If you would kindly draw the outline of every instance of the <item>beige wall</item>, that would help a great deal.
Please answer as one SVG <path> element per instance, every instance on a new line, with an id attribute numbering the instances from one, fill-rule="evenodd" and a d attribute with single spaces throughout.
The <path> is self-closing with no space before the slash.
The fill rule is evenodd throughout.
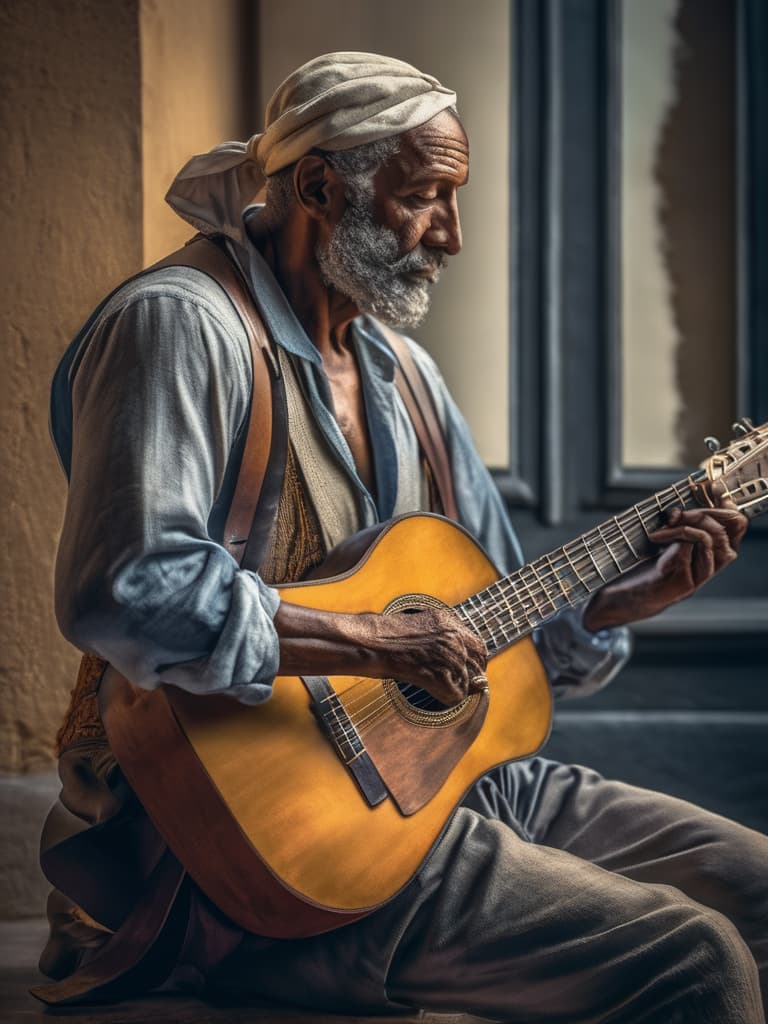
<path id="1" fill-rule="evenodd" d="M 202 153 L 225 140 L 246 138 L 255 130 L 250 111 L 257 105 L 248 82 L 254 56 L 255 40 L 251 25 L 252 4 L 245 0 L 140 0 L 143 194 L 143 263 L 150 264 L 182 244 L 194 231 L 167 206 L 163 198 L 176 172 L 193 154 Z"/>
<path id="2" fill-rule="evenodd" d="M 463 0 L 327 0 L 322 4 L 310 4 L 302 0 L 263 0 L 260 6 L 259 37 L 259 88 L 264 100 L 290 71 L 310 58 L 332 50 L 370 50 L 403 59 L 434 75 L 458 93 L 458 108 L 471 140 L 471 180 L 460 196 L 465 250 L 450 264 L 434 294 L 433 307 L 424 327 L 415 333 L 436 357 L 450 386 L 469 421 L 484 459 L 493 466 L 507 465 L 509 227 L 509 158 L 510 6 L 506 0 L 488 0 L 472 5 Z"/>
<path id="3" fill-rule="evenodd" d="M 52 610 L 53 565 L 65 498 L 65 483 L 48 436 L 47 412 L 50 378 L 64 348 L 90 310 L 114 285 L 189 237 L 191 230 L 165 207 L 162 198 L 176 170 L 191 155 L 230 137 L 248 135 L 251 98 L 245 55 L 253 43 L 248 0 L 19 0 L 0 9 L 2 154 L 0 208 L 5 238 L 14 240 L 13 260 L 0 280 L 0 312 L 5 361 L 0 387 L 0 429 L 5 528 L 0 546 L 2 618 L 0 641 L 0 771 L 25 772 L 51 764 L 54 740 L 76 673 L 77 653 L 60 638 Z"/>
<path id="4" fill-rule="evenodd" d="M 76 656 L 60 637 L 52 614 L 52 569 L 65 494 L 64 481 L 48 437 L 47 410 L 50 377 L 61 352 L 93 304 L 117 281 L 141 267 L 141 193 L 138 0 L 106 5 L 102 0 L 28 0 L 4 4 L 0 13 L 1 64 L 0 105 L 3 186 L 0 201 L 4 240 L 15 247 L 0 279 L 0 311 L 4 364 L 0 380 L 0 471 L 4 497 L 0 584 L 0 688 L 0 770 L 30 770 L 51 762 L 53 738 L 73 680 Z"/>

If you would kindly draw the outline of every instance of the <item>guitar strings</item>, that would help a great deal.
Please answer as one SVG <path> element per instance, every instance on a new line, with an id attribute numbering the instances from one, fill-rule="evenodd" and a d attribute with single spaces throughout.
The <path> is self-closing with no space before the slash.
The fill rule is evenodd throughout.
<path id="1" fill-rule="evenodd" d="M 504 610 L 500 602 L 491 592 L 495 589 L 500 593 L 517 631 L 519 628 L 515 620 L 513 609 L 524 614 L 526 628 L 536 628 L 549 616 L 560 609 L 544 586 L 543 588 L 550 610 L 545 612 L 537 602 L 536 597 L 520 574 L 519 578 L 528 594 L 529 600 L 519 597 L 516 590 L 512 589 L 513 601 L 509 600 L 503 585 L 506 581 L 497 581 L 478 595 L 474 595 L 461 604 L 466 605 L 469 601 L 476 600 L 480 603 L 480 608 L 472 608 L 468 614 L 463 615 L 482 637 L 487 646 L 489 640 L 495 647 L 488 653 L 498 653 L 500 649 L 497 636 L 497 629 L 501 631 L 506 644 L 519 640 L 519 635 L 512 638 L 508 637 L 500 623 L 488 622 L 489 618 L 497 617 Z M 380 692 L 373 700 L 369 700 L 370 692 L 358 694 L 354 699 L 345 702 L 345 708 L 353 724 L 361 726 L 378 716 L 383 709 L 391 705 L 391 700 L 387 695 Z M 408 689 L 423 693 L 422 697 L 410 696 L 404 686 L 401 691 L 417 709 L 426 707 L 434 698 L 421 687 L 410 684 Z M 528 616 L 531 610 L 540 615 L 541 623 L 530 623 Z M 655 502 L 646 511 L 656 512 L 669 506 Z M 612 557 L 603 561 L 602 567 L 606 568 L 611 564 L 622 568 Z M 612 531 L 611 540 L 625 535 L 621 527 Z M 547 577 L 548 573 L 536 573 L 536 583 Z M 586 553 L 581 559 L 581 564 L 586 565 L 592 560 Z M 675 498 L 672 503 L 682 498 L 675 487 Z M 626 566 L 623 571 L 635 566 L 638 562 L 634 560 L 631 566 Z M 578 571 L 574 578 L 582 582 Z M 602 530 L 600 536 L 609 544 Z M 585 593 L 581 598 L 585 599 L 589 594 Z M 580 561 L 575 558 L 571 564 Z M 483 593 L 487 597 L 482 601 Z M 461 609 L 462 605 L 458 605 L 457 610 Z M 554 569 L 550 575 L 556 574 Z M 531 580 L 535 576 L 531 572 Z M 379 688 L 374 684 L 374 690 Z M 562 579 L 558 573 L 558 580 Z"/>
<path id="2" fill-rule="evenodd" d="M 536 559 L 500 580 L 495 581 L 487 589 L 509 587 L 517 579 L 530 592 L 530 587 L 522 574 L 527 570 L 534 586 L 540 585 L 544 581 L 557 584 L 568 581 L 589 590 L 579 570 L 584 569 L 587 577 L 597 572 L 600 582 L 607 582 L 602 575 L 603 570 L 624 572 L 636 565 L 639 560 L 631 540 L 642 545 L 647 542 L 648 526 L 656 526 L 643 518 L 639 506 L 633 506 L 632 512 L 642 521 L 642 531 L 630 536 L 637 526 L 634 522 L 622 525 L 618 517 L 584 534 L 580 538 Z M 685 503 L 692 493 L 682 495 L 679 488 L 674 488 L 674 492 L 667 502 L 660 496 L 668 492 L 661 492 L 658 501 L 642 511 L 658 514 L 676 505 L 678 501 Z M 632 565 L 622 566 L 609 545 L 622 541 L 633 555 Z M 547 603 L 555 604 L 546 586 L 541 585 Z M 604 546 L 605 551 L 590 547 L 590 541 Z M 545 562 L 547 566 L 539 571 L 535 568 Z M 567 599 L 565 592 L 561 589 L 561 594 L 557 596 Z M 485 592 L 481 591 L 475 598 L 481 598 Z M 624 517 L 632 517 L 632 513 L 623 513 Z"/>
<path id="3" fill-rule="evenodd" d="M 551 610 L 547 612 L 542 611 L 524 580 L 522 581 L 531 596 L 529 602 L 520 597 L 512 584 L 513 602 L 508 601 L 502 588 L 506 583 L 508 590 L 513 578 L 522 570 L 518 570 L 509 577 L 496 581 L 483 591 L 467 599 L 454 609 L 461 615 L 461 608 L 473 600 L 480 602 L 480 608 L 470 609 L 466 615 L 462 615 L 478 633 L 488 646 L 490 640 L 493 645 L 488 654 L 494 655 L 522 637 L 527 632 L 539 626 L 564 606 L 558 607 L 548 595 L 545 600 L 551 605 Z M 380 691 L 372 701 L 365 702 L 371 693 L 359 694 L 357 698 L 344 705 L 352 723 L 358 726 L 362 726 L 392 705 L 389 696 Z M 525 620 L 525 632 L 520 631 L 519 625 L 513 620 L 518 635 L 511 638 L 501 629 L 504 644 L 500 646 L 495 630 L 500 629 L 500 623 L 493 624 L 487 619 L 499 616 L 504 610 L 501 604 L 490 592 L 494 588 L 501 591 L 507 611 L 511 614 L 512 607 L 523 613 Z M 660 513 L 680 501 L 690 497 L 691 491 L 684 498 L 674 485 L 644 503 L 646 512 Z M 407 699 L 415 708 L 423 708 L 435 699 L 420 687 L 410 684 L 409 689 L 425 694 L 422 698 Z M 597 569 L 597 562 L 588 553 L 579 559 L 569 560 L 569 564 L 575 571 L 575 566 L 585 567 L 594 562 Z M 605 558 L 600 568 L 607 569 L 610 565 L 617 566 L 612 558 Z M 540 616 L 540 621 L 532 623 L 527 617 L 531 611 Z M 585 592 L 579 595 L 581 604 L 592 591 L 585 587 Z M 622 569 L 618 575 L 636 566 L 640 560 L 635 559 L 632 564 Z M 581 577 L 576 571 L 572 581 L 585 586 Z M 660 496 L 673 491 L 666 505 Z M 624 535 L 618 529 L 614 529 L 612 540 Z M 580 541 L 576 541 L 567 546 L 572 547 Z M 373 689 L 379 689 L 375 683 Z M 548 576 L 556 575 L 554 571 Z"/>
<path id="4" fill-rule="evenodd" d="M 550 571 L 537 572 L 532 566 L 545 560 L 551 565 L 552 553 L 541 557 L 502 580 L 497 580 L 483 591 L 466 599 L 455 610 L 474 600 L 480 602 L 480 609 L 470 609 L 464 616 L 486 642 L 492 641 L 491 657 L 498 653 L 565 607 L 574 604 L 564 590 L 553 599 L 542 580 L 554 580 L 558 584 L 565 582 L 584 587 L 584 592 L 578 596 L 578 604 L 586 600 L 591 592 L 577 570 L 592 563 L 605 582 L 600 570 L 616 571 L 614 578 L 635 567 L 643 558 L 636 558 L 631 564 L 623 568 L 610 549 L 610 541 L 621 539 L 635 553 L 631 543 L 620 523 L 620 518 L 633 517 L 630 511 L 606 524 L 601 524 L 578 540 L 564 546 L 563 551 L 587 540 L 591 536 L 605 544 L 608 554 L 606 559 L 599 550 L 596 559 L 585 543 L 586 553 L 579 558 L 565 560 L 572 572 L 563 577 L 561 570 L 566 564 L 554 565 Z M 374 682 L 368 689 L 343 705 L 352 724 L 360 728 L 372 720 L 395 710 L 389 696 L 379 690 L 380 683 Z M 643 526 L 643 533 L 632 537 L 636 541 L 644 541 L 648 524 L 643 521 L 640 509 L 647 513 L 661 513 L 682 500 L 683 504 L 691 497 L 692 489 L 688 484 L 673 485 L 633 508 Z M 400 690 L 412 706 L 423 709 L 435 699 L 428 692 L 414 684 L 408 684 Z M 544 612 L 522 574 L 528 568 L 533 586 L 539 586 L 551 610 Z M 487 620 L 500 617 L 506 610 L 518 634 L 509 638 L 500 622 L 493 623 Z M 528 593 L 528 598 L 521 598 L 512 582 L 514 577 L 518 578 Z M 513 607 L 523 614 L 525 632 L 521 632 L 512 612 Z M 728 492 L 732 496 L 745 490 L 744 484 Z M 528 617 L 531 613 L 540 615 L 540 621 L 531 623 Z M 421 693 L 423 697 L 409 696 L 407 691 Z M 497 631 L 501 632 L 503 644 L 498 643 Z M 757 450 L 768 447 L 767 441 L 762 443 Z M 557 599 L 565 600 L 566 604 L 558 606 Z M 493 589 L 497 591 L 502 600 L 492 594 Z M 370 700 L 374 690 L 380 691 Z M 512 601 L 507 598 L 511 589 Z M 684 497 L 680 489 L 687 491 Z"/>
<path id="5" fill-rule="evenodd" d="M 618 517 L 614 517 L 616 527 L 612 530 L 603 524 L 583 536 L 586 555 L 575 559 L 568 557 L 576 544 L 582 543 L 582 539 L 564 546 L 562 556 L 557 552 L 548 553 L 532 561 L 507 577 L 493 582 L 485 591 L 465 599 L 470 622 L 478 617 L 493 635 L 494 628 L 499 628 L 505 641 L 512 642 L 520 637 L 508 638 L 501 623 L 488 623 L 489 618 L 504 616 L 506 610 L 516 629 L 520 628 L 514 612 L 522 612 L 525 626 L 535 628 L 542 622 L 531 622 L 529 615 L 538 615 L 542 621 L 573 602 L 570 597 L 571 585 L 566 589 L 563 584 L 571 584 L 575 573 L 576 585 L 583 587 L 584 593 L 578 595 L 578 603 L 604 584 L 630 570 L 648 555 L 639 558 Z M 661 512 L 676 504 L 675 497 L 665 504 L 661 498 L 672 489 L 677 499 L 685 503 L 691 496 L 692 490 L 689 486 L 685 495 L 680 493 L 684 488 L 674 485 L 656 497 L 660 499 L 650 510 Z M 620 538 L 634 555 L 631 565 L 623 566 L 610 546 Z M 586 566 L 587 570 L 591 561 L 600 578 L 598 586 L 591 589 L 578 570 Z M 589 550 L 589 538 L 603 543 L 610 556 L 606 560 L 602 551 Z M 733 497 L 740 493 L 747 493 L 747 485 L 743 484 L 725 493 Z M 518 590 L 518 583 L 526 590 L 528 596 L 521 599 Z M 751 502 L 741 504 L 743 508 L 767 498 L 759 496 Z M 560 592 L 553 595 L 547 584 L 558 586 Z M 544 609 L 536 596 L 536 589 L 543 595 Z M 767 441 L 757 447 L 756 452 L 768 445 Z M 644 538 L 638 535 L 632 539 L 642 542 Z M 609 579 L 603 575 L 603 570 L 608 570 Z M 748 483 L 758 483 L 756 479 Z M 558 600 L 566 603 L 558 605 Z"/>
<path id="6" fill-rule="evenodd" d="M 380 682 L 373 680 L 365 680 L 369 685 L 364 693 L 359 694 L 357 698 L 344 705 L 349 717 L 351 725 L 361 729 L 371 722 L 395 714 L 396 710 L 390 697 L 379 690 Z M 402 694 L 412 706 L 418 709 L 427 707 L 434 699 L 430 694 L 414 684 L 400 684 Z M 731 494 L 746 492 L 746 485 L 742 485 L 732 490 Z M 551 600 L 552 609 L 545 618 L 561 610 Z M 491 639 L 494 637 L 491 624 L 484 622 Z M 374 699 L 362 704 L 378 689 L 378 694 Z M 503 633 L 504 638 L 509 644 L 520 638 L 519 636 L 511 640 Z M 339 726 L 347 737 L 347 733 L 344 724 L 339 721 Z M 505 649 L 496 645 L 493 655 Z M 409 693 L 422 694 L 421 698 L 411 697 Z M 762 484 L 768 487 L 768 482 L 760 478 Z M 765 500 L 765 496 L 759 496 L 756 500 Z M 633 565 L 621 570 L 627 572 Z M 356 706 L 356 712 L 351 711 L 352 706 Z M 490 586 L 498 586 L 501 580 Z M 582 600 L 587 598 L 588 594 L 583 594 Z M 538 624 L 528 624 L 533 628 Z M 351 693 L 352 687 L 347 693 Z"/>
<path id="7" fill-rule="evenodd" d="M 545 602 L 552 607 L 546 613 L 536 600 L 529 585 L 521 574 L 525 566 L 504 580 L 497 580 L 486 589 L 460 603 L 455 609 L 458 613 L 480 632 L 484 629 L 488 634 L 488 639 L 494 639 L 494 629 L 499 626 L 487 620 L 497 616 L 506 610 L 511 617 L 517 612 L 528 613 L 532 611 L 537 612 L 542 620 L 562 609 L 544 587 Z M 554 568 L 550 573 L 542 572 L 535 573 L 535 583 L 539 583 L 545 579 L 563 580 L 562 574 Z M 528 598 L 520 597 L 513 583 L 511 589 L 512 601 L 509 600 L 510 585 L 516 575 L 528 593 Z M 589 556 L 585 554 L 579 559 L 572 559 L 572 566 L 585 567 L 591 563 Z M 366 699 L 361 695 L 347 706 L 362 710 L 360 701 Z M 531 623 L 526 617 L 525 626 L 533 629 L 542 622 Z M 492 589 L 498 591 L 502 598 L 504 605 L 491 593 Z M 582 582 L 577 573 L 570 581 L 575 585 Z M 615 564 L 612 560 L 604 560 L 602 569 Z M 618 530 L 614 530 L 611 539 L 615 539 L 622 535 Z M 473 601 L 480 602 L 480 608 L 474 608 L 469 604 Z M 633 561 L 632 565 L 626 567 L 621 571 L 627 571 L 639 562 Z M 654 504 L 653 510 L 658 512 L 658 506 Z M 464 612 L 466 605 L 470 605 L 468 611 Z M 515 629 L 520 626 L 515 621 Z M 588 597 L 586 593 L 581 598 Z M 487 595 L 484 601 L 483 594 Z"/>
<path id="8" fill-rule="evenodd" d="M 536 628 L 551 615 L 574 602 L 569 594 L 574 590 L 578 604 L 606 583 L 628 571 L 651 555 L 651 549 L 639 556 L 619 519 L 614 524 L 603 524 L 578 540 L 533 561 L 463 602 L 467 616 L 475 624 L 478 620 L 494 638 L 494 630 L 501 625 L 487 620 L 508 613 L 516 630 Z M 674 485 L 656 497 L 654 505 L 643 510 L 658 514 L 690 498 L 691 490 L 685 495 Z M 621 539 L 632 554 L 632 563 L 623 566 L 610 545 Z M 638 505 L 632 507 L 643 524 L 643 534 L 632 537 L 640 546 L 647 546 L 648 525 L 657 526 L 643 519 Z M 605 546 L 605 551 L 589 547 L 590 539 Z M 584 553 L 574 558 L 576 545 L 583 545 Z M 509 638 L 501 628 L 503 641 L 509 642 L 520 637 Z M 560 588 L 554 597 L 547 584 Z M 662 496 L 670 491 L 674 492 L 666 502 Z M 516 613 L 521 613 L 522 623 L 516 621 Z M 539 616 L 539 621 L 531 621 L 530 615 Z M 543 601 L 537 599 L 536 591 L 543 595 Z M 597 586 L 589 587 L 590 576 Z M 521 597 L 521 587 L 525 589 L 526 595 Z M 579 594 L 578 587 L 584 588 Z"/>
<path id="9" fill-rule="evenodd" d="M 581 603 L 605 584 L 629 571 L 652 554 L 652 549 L 645 549 L 640 556 L 635 552 L 630 563 L 624 566 L 610 549 L 607 557 L 600 551 L 589 550 L 581 559 L 566 557 L 567 565 L 558 555 L 537 561 L 539 565 L 554 563 L 551 571 L 536 571 L 536 563 L 531 563 L 533 570 L 526 565 L 509 577 L 495 582 L 478 595 L 473 595 L 464 602 L 465 616 L 481 633 L 485 632 L 493 646 L 492 653 L 496 653 L 540 625 L 563 608 Z M 507 619 L 513 620 L 514 636 L 508 635 L 505 625 Z M 665 505 L 660 503 L 659 512 L 677 503 L 673 499 Z M 615 531 L 606 540 L 606 547 L 619 536 Z M 552 594 L 553 583 L 560 587 L 560 593 Z M 643 538 L 635 537 L 636 542 L 643 543 Z"/>
<path id="10" fill-rule="evenodd" d="M 587 558 L 571 559 L 568 568 L 573 569 L 583 592 L 578 594 L 575 603 L 571 596 L 571 587 L 565 590 L 563 573 L 564 563 L 557 553 L 549 553 L 533 561 L 505 579 L 495 581 L 483 592 L 472 596 L 456 609 L 493 646 L 489 652 L 492 657 L 569 605 L 583 603 L 594 590 L 582 578 L 577 568 L 588 564 Z M 627 572 L 649 556 L 651 551 L 639 558 L 618 517 L 613 517 L 617 529 L 609 530 L 601 523 L 590 535 L 604 543 L 610 559 L 598 551 L 596 560 L 592 551 L 587 553 L 600 577 L 600 586 Z M 684 504 L 692 495 L 692 487 L 673 485 L 645 503 L 644 511 L 660 512 L 676 504 L 675 497 Z M 620 536 L 634 556 L 631 564 L 623 565 L 610 546 Z M 750 493 L 747 484 L 741 484 L 725 493 L 733 497 Z M 739 505 L 742 509 L 766 500 L 767 495 L 763 494 Z M 547 585 L 553 578 L 561 590 L 553 596 Z M 509 637 L 504 623 L 512 619 L 515 634 Z M 748 484 L 768 486 L 764 478 L 753 478 Z M 768 439 L 753 450 L 753 454 L 768 446 Z M 518 584 L 522 584 L 527 595 L 521 598 Z M 545 564 L 552 567 L 552 572 L 536 568 Z M 569 572 L 566 579 L 572 584 L 574 574 Z M 544 597 L 543 605 L 537 597 L 537 591 Z M 521 612 L 523 630 L 517 619 Z M 609 571 L 608 579 L 603 573 L 604 568 Z M 669 495 L 670 500 L 665 502 L 664 495 Z"/>
<path id="11" fill-rule="evenodd" d="M 494 650 L 489 652 L 492 656 L 506 648 L 498 645 L 494 628 L 500 629 L 506 646 L 525 635 L 519 631 L 506 591 L 512 589 L 513 603 L 521 608 L 526 621 L 526 633 L 559 611 L 556 599 L 563 599 L 567 604 L 561 607 L 574 604 L 570 598 L 570 585 L 567 591 L 562 585 L 564 581 L 558 562 L 564 556 L 569 570 L 567 577 L 572 575 L 586 592 L 578 596 L 580 604 L 592 593 L 578 571 L 579 564 L 588 568 L 590 561 L 600 577 L 601 583 L 608 582 L 602 574 L 601 567 L 588 545 L 589 536 L 604 544 L 609 556 L 602 564 L 602 568 L 610 569 L 612 562 L 619 576 L 633 567 L 646 557 L 639 558 L 618 517 L 614 517 L 610 523 L 600 524 L 593 530 L 560 549 L 563 555 L 556 552 L 545 554 L 504 579 L 496 581 L 479 594 L 473 595 L 462 604 L 476 599 L 480 607 L 464 615 L 480 634 L 482 626 L 495 646 Z M 389 695 L 380 691 L 377 697 L 360 707 L 360 703 L 370 697 L 375 690 L 379 690 L 381 683 L 375 680 L 366 679 L 350 689 L 347 694 L 358 686 L 368 684 L 366 692 L 347 705 L 342 702 L 351 729 L 364 727 L 369 721 L 396 713 Z M 680 484 L 688 493 L 683 497 L 674 483 L 670 488 L 631 508 L 640 521 L 644 535 L 648 533 L 647 526 L 640 511 L 640 505 L 644 505 L 646 512 L 659 513 L 674 505 L 678 499 L 684 507 L 692 492 L 692 487 Z M 413 684 L 401 685 L 401 694 L 415 707 L 424 707 L 434 700 L 428 692 Z M 497 596 L 491 594 L 494 589 L 498 592 L 518 634 L 510 639 L 499 622 L 494 626 L 486 620 L 498 616 L 503 610 Z M 611 539 L 618 539 L 619 535 L 632 553 L 635 561 L 624 568 L 615 556 L 610 546 Z M 534 593 L 522 574 L 528 568 L 534 585 L 540 588 L 551 609 L 545 613 L 539 606 Z M 348 732 L 348 726 L 340 718 L 337 710 L 333 708 L 337 740 L 339 731 L 348 742 L 352 743 L 355 737 Z M 569 557 L 568 549 L 583 543 L 586 555 L 574 560 Z M 543 580 L 553 578 L 562 592 L 552 598 Z M 513 581 L 515 577 L 522 583 L 528 594 L 529 600 L 520 599 Z M 730 498 L 741 492 L 747 493 L 745 483 L 725 492 Z M 768 438 L 752 450 L 750 459 L 768 447 Z M 541 616 L 541 622 L 532 624 L 528 618 L 533 605 L 533 612 Z M 748 507 L 765 499 L 765 495 L 760 495 L 740 507 Z M 546 561 L 549 571 L 537 572 L 536 565 Z M 671 490 L 675 497 L 665 504 L 661 497 Z M 407 697 L 408 691 L 423 694 L 421 699 Z M 356 716 L 349 710 L 356 703 L 359 708 Z M 760 477 L 759 481 L 762 486 L 768 486 L 768 481 Z M 643 535 L 638 534 L 634 539 L 642 543 Z M 603 529 L 604 525 L 608 525 L 607 538 Z M 625 512 L 622 517 L 631 516 L 632 512 Z M 636 529 L 633 522 L 628 529 Z M 603 554 L 598 550 L 598 558 Z M 455 610 L 460 611 L 461 604 Z M 758 483 L 756 478 L 751 483 Z"/>

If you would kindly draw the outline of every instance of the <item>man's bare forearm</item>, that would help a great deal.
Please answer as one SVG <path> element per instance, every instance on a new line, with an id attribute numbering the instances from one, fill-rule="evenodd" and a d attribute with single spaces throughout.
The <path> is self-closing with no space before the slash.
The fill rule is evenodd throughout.
<path id="1" fill-rule="evenodd" d="M 375 616 L 368 614 L 350 614 L 321 611 L 282 602 L 275 617 L 275 622 L 280 644 L 280 674 L 295 675 L 307 673 L 324 674 L 352 674 L 359 673 L 375 677 L 386 676 L 388 669 L 380 652 L 375 651 L 376 641 Z"/>
<path id="2" fill-rule="evenodd" d="M 454 704 L 482 685 L 481 677 L 486 661 L 485 644 L 448 609 L 424 609 L 411 614 L 384 615 L 372 613 L 351 614 L 322 611 L 282 602 L 274 619 L 280 645 L 279 675 L 319 674 L 360 675 L 376 678 L 394 678 L 423 687 L 444 704 Z"/>

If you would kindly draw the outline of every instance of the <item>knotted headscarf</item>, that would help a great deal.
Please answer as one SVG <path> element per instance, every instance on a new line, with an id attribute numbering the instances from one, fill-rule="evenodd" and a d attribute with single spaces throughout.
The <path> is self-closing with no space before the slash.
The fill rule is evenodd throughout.
<path id="1" fill-rule="evenodd" d="M 267 177 L 288 166 L 314 148 L 337 152 L 402 133 L 422 124 L 457 102 L 455 93 L 407 63 L 381 55 L 358 52 L 336 52 L 317 57 L 293 72 L 276 90 L 266 108 L 264 133 L 252 136 L 247 142 L 227 142 L 189 160 L 176 177 L 165 199 L 177 213 L 203 233 L 222 232 L 242 242 L 241 211 L 262 192 Z"/>

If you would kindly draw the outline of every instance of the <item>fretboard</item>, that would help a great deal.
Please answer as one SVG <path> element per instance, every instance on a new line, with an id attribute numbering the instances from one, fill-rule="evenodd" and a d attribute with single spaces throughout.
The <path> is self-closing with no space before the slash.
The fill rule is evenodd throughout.
<path id="1" fill-rule="evenodd" d="M 690 482 L 686 479 L 659 492 L 650 498 L 607 520 L 575 540 L 530 562 L 455 606 L 455 610 L 485 640 L 489 656 L 493 656 L 528 634 L 566 608 L 582 604 L 596 591 L 654 555 L 658 549 L 648 540 L 649 535 L 666 523 L 666 511 L 676 506 L 687 508 L 697 505 Z"/>

